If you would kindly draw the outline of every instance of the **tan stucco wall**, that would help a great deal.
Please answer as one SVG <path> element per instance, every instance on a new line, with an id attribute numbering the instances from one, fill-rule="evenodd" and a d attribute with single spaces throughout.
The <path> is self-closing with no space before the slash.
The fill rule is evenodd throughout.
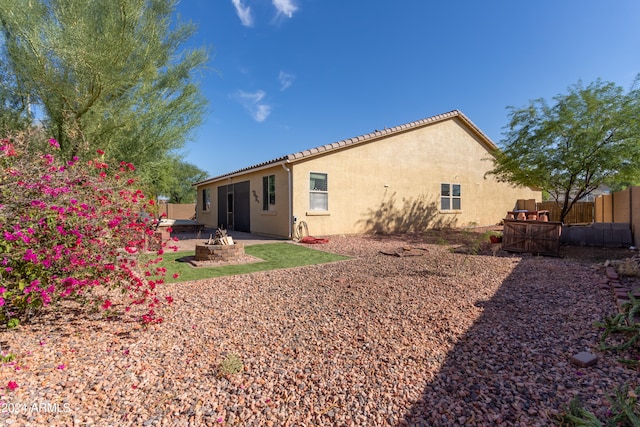
<path id="1" fill-rule="evenodd" d="M 209 184 L 197 187 L 196 218 L 199 224 L 204 224 L 208 227 L 217 227 L 217 185 Z M 205 189 L 210 189 L 211 195 L 211 204 L 208 210 L 203 209 L 203 200 L 202 191 Z"/>
<path id="2" fill-rule="evenodd" d="M 407 132 L 300 161 L 293 165 L 294 216 L 307 223 L 310 234 L 318 236 L 376 231 L 419 231 L 431 226 L 449 225 L 456 227 L 475 225 L 483 226 L 497 224 L 515 205 L 517 199 L 530 199 L 541 200 L 541 192 L 500 183 L 489 177 L 485 179 L 484 175 L 492 166 L 487 149 L 480 143 L 478 137 L 466 130 L 457 119 L 451 119 Z M 329 212 L 310 212 L 309 207 L 309 172 L 328 173 Z M 462 208 L 459 212 L 440 212 L 440 183 L 461 184 Z"/>
<path id="3" fill-rule="evenodd" d="M 640 244 L 640 186 L 634 186 L 612 194 L 599 196 L 595 201 L 596 222 L 604 222 L 629 223 L 631 228 L 635 245 Z"/>
<path id="4" fill-rule="evenodd" d="M 631 191 L 631 187 L 613 194 L 613 204 L 612 208 L 613 212 L 613 223 L 631 223 L 631 207 L 630 203 L 631 201 L 630 197 Z"/>
<path id="5" fill-rule="evenodd" d="M 218 227 L 218 187 L 246 181 L 250 181 L 250 227 L 252 233 L 276 236 L 288 237 L 289 229 L 288 174 L 282 166 L 278 165 L 273 167 L 216 182 L 198 187 L 198 203 L 197 214 L 198 222 L 212 228 Z M 275 205 L 268 211 L 263 211 L 262 196 L 262 177 L 275 174 L 276 196 Z M 202 192 L 203 188 L 209 188 L 211 192 L 211 208 L 207 211 L 202 210 Z"/>
<path id="6" fill-rule="evenodd" d="M 631 207 L 632 211 L 631 220 L 632 231 L 634 238 L 634 244 L 636 245 L 640 244 L 640 187 L 636 186 L 630 188 L 631 192 Z"/>
<path id="7" fill-rule="evenodd" d="M 172 219 L 190 219 L 194 216 L 196 207 L 195 203 L 186 204 L 160 203 L 158 203 L 159 213 L 164 213 L 167 218 Z"/>

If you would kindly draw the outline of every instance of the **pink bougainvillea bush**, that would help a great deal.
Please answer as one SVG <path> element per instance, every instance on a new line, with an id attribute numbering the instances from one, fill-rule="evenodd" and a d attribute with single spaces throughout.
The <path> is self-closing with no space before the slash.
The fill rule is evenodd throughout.
<path id="1" fill-rule="evenodd" d="M 146 243 L 154 233 L 155 224 L 148 212 L 154 205 L 136 186 L 134 165 L 124 162 L 114 166 L 104 162 L 104 152 L 98 150 L 93 160 L 81 161 L 77 158 L 65 161 L 54 138 L 34 149 L 38 142 L 34 137 L 21 135 L 0 139 L 0 322 L 13 323 L 27 319 L 44 307 L 56 307 L 61 300 L 70 299 L 83 303 L 90 303 L 103 310 L 113 310 L 113 296 L 125 297 L 125 312 L 138 305 L 143 310 L 134 310 L 144 323 L 159 322 L 158 306 L 172 300 L 158 298 L 156 288 L 162 281 L 164 269 L 156 267 L 164 248 L 148 253 Z"/>

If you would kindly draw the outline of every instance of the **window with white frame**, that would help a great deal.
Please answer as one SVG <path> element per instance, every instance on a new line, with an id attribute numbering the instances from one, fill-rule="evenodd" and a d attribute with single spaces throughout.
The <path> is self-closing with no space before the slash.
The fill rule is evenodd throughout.
<path id="1" fill-rule="evenodd" d="M 441 205 L 440 209 L 444 211 L 455 210 L 461 210 L 461 185 L 459 184 L 441 183 Z"/>
<path id="2" fill-rule="evenodd" d="M 318 173 L 310 172 L 310 202 L 309 206 L 311 211 L 328 211 L 328 182 L 326 173 Z"/>
<path id="3" fill-rule="evenodd" d="M 263 211 L 267 211 L 275 205 L 275 175 L 263 176 L 262 192 L 263 196 Z"/>

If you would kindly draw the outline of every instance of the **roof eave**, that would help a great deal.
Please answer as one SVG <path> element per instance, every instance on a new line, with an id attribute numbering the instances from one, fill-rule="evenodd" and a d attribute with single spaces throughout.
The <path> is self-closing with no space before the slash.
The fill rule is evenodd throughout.
<path id="1" fill-rule="evenodd" d="M 289 156 L 284 156 L 282 157 L 265 162 L 249 167 L 241 169 L 222 175 L 218 176 L 194 183 L 190 186 L 195 187 L 203 185 L 214 183 L 220 181 L 231 179 L 245 174 L 262 170 L 278 166 L 285 164 L 290 163 Z"/>

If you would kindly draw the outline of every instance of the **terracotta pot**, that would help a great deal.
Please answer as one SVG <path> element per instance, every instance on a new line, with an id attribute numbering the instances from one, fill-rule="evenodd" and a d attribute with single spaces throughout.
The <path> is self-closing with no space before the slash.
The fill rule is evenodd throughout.
<path id="1" fill-rule="evenodd" d="M 523 212 L 519 212 L 517 218 L 519 220 L 526 220 L 526 214 Z"/>

